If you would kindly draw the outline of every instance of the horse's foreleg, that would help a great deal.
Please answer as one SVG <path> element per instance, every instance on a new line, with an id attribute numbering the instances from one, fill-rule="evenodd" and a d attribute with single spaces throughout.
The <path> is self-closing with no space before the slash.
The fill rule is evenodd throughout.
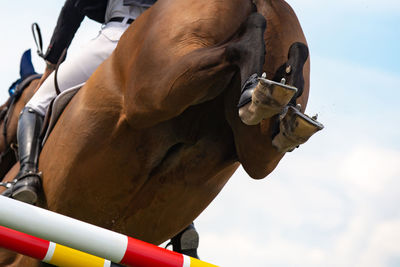
<path id="1" fill-rule="evenodd" d="M 127 109 L 127 119 L 132 127 L 137 128 L 144 128 L 149 127 L 177 116 L 190 106 L 198 104 L 214 98 L 222 92 L 226 87 L 236 71 L 235 66 L 228 60 L 227 49 L 225 45 L 221 47 L 207 48 L 203 48 L 193 51 L 177 61 L 162 80 L 156 83 L 153 83 L 156 88 L 150 88 L 155 91 L 150 93 L 148 89 L 141 90 L 131 98 L 133 103 Z"/>
<path id="2" fill-rule="evenodd" d="M 41 262 L 35 259 L 7 250 L 3 249 L 0 249 L 0 266 L 15 267 L 22 267 L 20 266 L 27 267 L 48 267 L 52 266 Z"/>
<path id="3" fill-rule="evenodd" d="M 160 88 L 154 88 L 151 92 L 144 90 L 137 90 L 132 98 L 134 104 L 129 107 L 129 111 L 128 117 L 132 125 L 144 127 L 148 127 L 162 121 L 175 117 L 191 106 L 213 99 L 226 89 L 231 82 L 233 76 L 239 72 L 242 79 L 243 83 L 254 73 L 260 74 L 263 66 L 265 50 L 263 36 L 265 28 L 265 20 L 263 16 L 257 13 L 253 13 L 249 17 L 235 37 L 229 41 L 219 46 L 207 47 L 197 49 L 176 60 L 171 68 L 166 69 L 166 75 L 158 83 Z"/>
<path id="4" fill-rule="evenodd" d="M 291 151 L 296 147 L 304 143 L 315 133 L 323 128 L 323 125 L 316 121 L 316 118 L 312 118 L 300 112 L 306 108 L 301 106 L 301 104 L 296 104 L 298 99 L 301 97 L 304 89 L 304 83 L 303 68 L 308 57 L 308 49 L 306 45 L 299 42 L 294 42 L 289 49 L 288 61 L 279 68 L 276 73 L 274 78 L 275 80 L 283 78 L 287 83 L 299 89 L 290 101 L 289 106 L 285 108 L 279 118 L 279 131 L 274 138 L 272 143 L 275 149 L 281 153 Z"/>

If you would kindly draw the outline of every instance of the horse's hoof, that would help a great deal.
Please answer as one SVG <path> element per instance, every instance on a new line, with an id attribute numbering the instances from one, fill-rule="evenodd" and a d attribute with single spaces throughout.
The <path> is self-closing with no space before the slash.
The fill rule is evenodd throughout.
<path id="1" fill-rule="evenodd" d="M 275 115 L 280 113 L 285 108 L 296 93 L 297 92 L 297 88 L 282 83 L 278 83 L 264 78 L 259 78 L 258 83 L 254 89 L 251 102 L 239 108 L 239 115 L 243 123 L 250 125 L 255 125 L 259 123 L 264 119 L 267 119 Z"/>
<path id="2" fill-rule="evenodd" d="M 283 116 L 280 122 L 280 131 L 273 139 L 272 144 L 274 148 L 278 150 L 278 152 L 284 153 L 293 150 L 301 144 L 305 143 L 313 134 L 323 129 L 324 127 L 323 125 L 314 119 L 302 113 L 297 109 L 293 107 L 288 107 L 287 112 Z"/>

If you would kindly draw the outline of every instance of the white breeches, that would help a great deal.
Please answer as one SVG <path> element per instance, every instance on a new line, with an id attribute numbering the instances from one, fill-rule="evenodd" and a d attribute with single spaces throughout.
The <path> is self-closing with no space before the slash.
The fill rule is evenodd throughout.
<path id="1" fill-rule="evenodd" d="M 59 67 L 57 75 L 58 86 L 61 92 L 67 89 L 86 82 L 91 75 L 96 69 L 114 50 L 121 36 L 129 25 L 127 24 L 116 22 L 110 22 L 103 27 L 98 36 L 90 41 L 76 54 L 72 57 L 65 60 Z M 50 103 L 56 96 L 57 96 L 54 83 L 54 71 L 45 81 L 26 105 L 28 107 L 32 108 L 40 114 L 44 116 Z"/>

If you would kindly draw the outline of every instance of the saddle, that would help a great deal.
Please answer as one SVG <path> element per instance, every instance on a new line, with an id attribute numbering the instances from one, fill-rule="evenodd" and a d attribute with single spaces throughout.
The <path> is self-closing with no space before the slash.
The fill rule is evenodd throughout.
<path id="1" fill-rule="evenodd" d="M 83 83 L 76 86 L 63 91 L 52 101 L 49 107 L 45 116 L 44 123 L 41 134 L 42 138 L 42 145 L 43 147 L 47 139 L 58 120 L 65 108 L 74 96 L 85 83 Z"/>

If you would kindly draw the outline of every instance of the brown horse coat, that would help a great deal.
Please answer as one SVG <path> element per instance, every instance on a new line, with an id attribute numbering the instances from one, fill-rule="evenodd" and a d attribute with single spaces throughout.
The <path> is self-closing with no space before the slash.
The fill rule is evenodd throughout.
<path id="1" fill-rule="evenodd" d="M 44 202 L 40 204 L 53 211 L 120 232 L 157 245 L 175 235 L 195 219 L 217 195 L 241 163 L 250 176 L 257 179 L 267 176 L 276 166 L 282 157 L 271 145 L 271 136 L 277 117 L 262 121 L 259 125 L 249 126 L 243 124 L 238 116 L 237 105 L 243 80 L 255 72 L 265 71 L 271 80 L 279 67 L 286 62 L 289 48 L 295 42 L 307 43 L 293 10 L 282 0 L 255 0 L 258 11 L 267 19 L 267 29 L 263 35 L 264 20 L 253 13 L 252 0 L 161 0 L 136 20 L 122 37 L 115 51 L 97 70 L 66 108 L 42 150 L 39 167 L 43 173 Z M 307 102 L 309 83 L 309 60 L 304 69 L 305 86 L 303 94 L 298 100 L 304 110 Z M 265 43 L 266 50 L 265 61 L 263 49 L 259 42 Z"/>

